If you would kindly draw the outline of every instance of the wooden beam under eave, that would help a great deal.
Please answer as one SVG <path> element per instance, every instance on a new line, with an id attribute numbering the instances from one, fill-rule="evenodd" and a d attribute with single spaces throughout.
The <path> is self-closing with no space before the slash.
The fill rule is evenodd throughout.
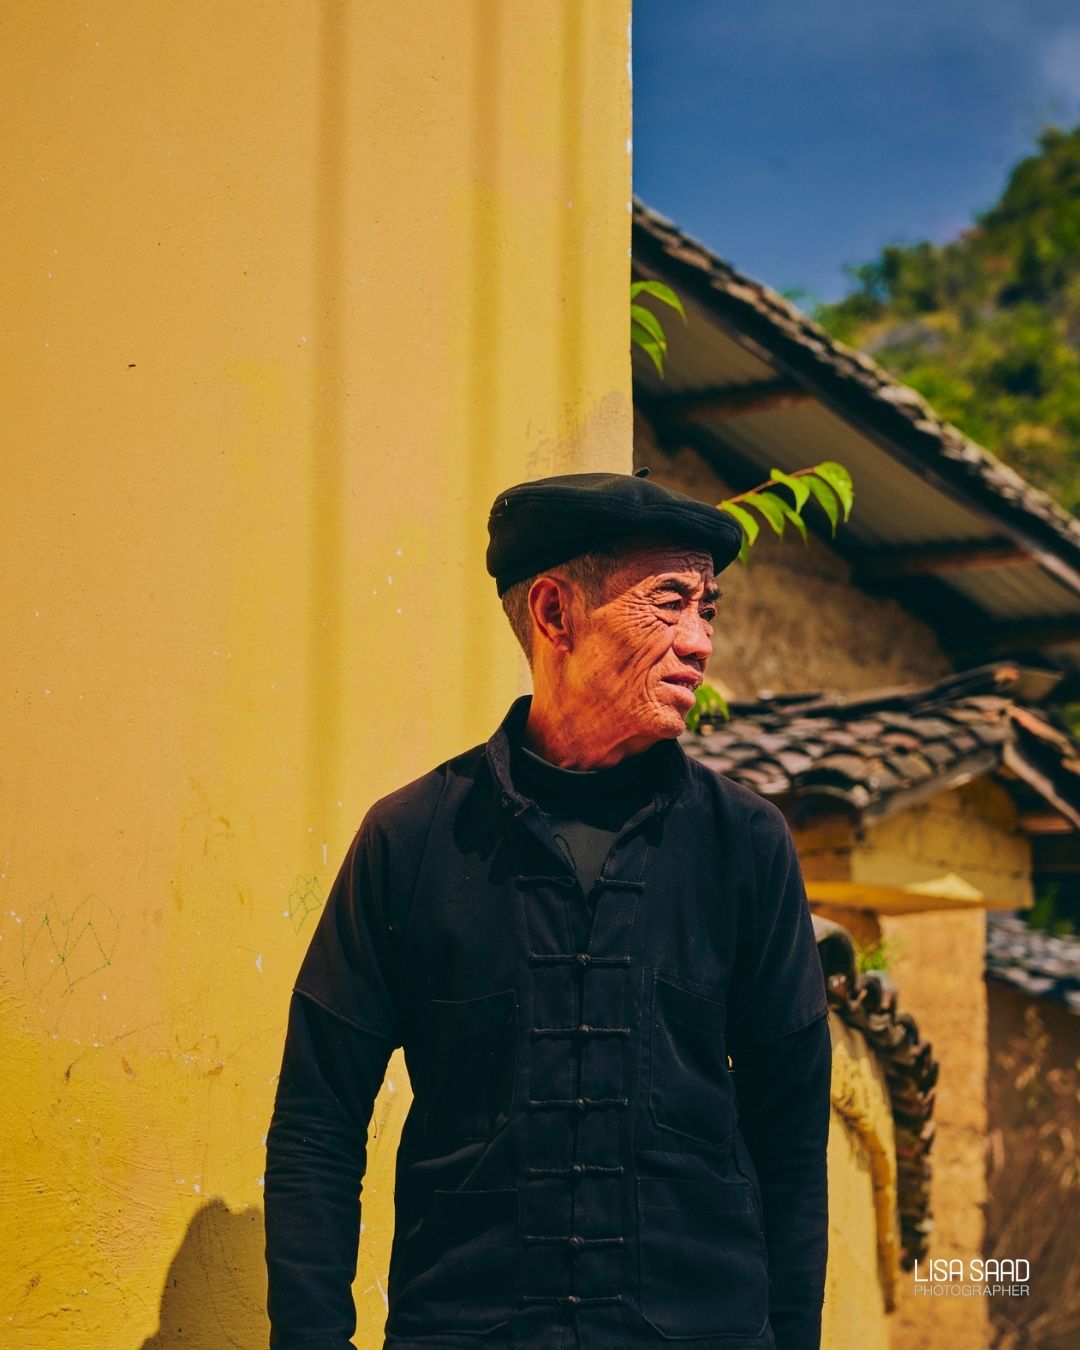
<path id="1" fill-rule="evenodd" d="M 1055 811 L 1036 811 L 1020 812 L 1018 823 L 1019 828 L 1029 835 L 1051 835 L 1073 833 L 1077 828 L 1072 821 Z"/>
<path id="2" fill-rule="evenodd" d="M 667 424 L 678 425 L 705 420 L 721 420 L 774 411 L 813 401 L 814 395 L 803 387 L 790 381 L 782 380 L 739 385 L 694 394 L 674 396 L 660 401 L 657 407 L 658 414 Z"/>
<path id="3" fill-rule="evenodd" d="M 962 571 L 988 570 L 1021 565 L 1036 565 L 1037 560 L 1029 553 L 1009 541 L 963 541 L 929 548 L 875 550 L 853 560 L 855 581 L 879 581 L 894 578 Z"/>
<path id="4" fill-rule="evenodd" d="M 854 881 L 806 881 L 806 891 L 811 905 L 827 905 L 835 908 L 874 912 L 878 914 L 902 914 L 950 910 L 1012 910 L 1030 908 L 1031 902 L 1018 902 L 1013 896 L 993 897 L 978 893 L 966 894 L 964 887 L 956 884 L 963 880 L 950 873 L 940 879 L 940 890 L 930 882 L 914 888 Z"/>

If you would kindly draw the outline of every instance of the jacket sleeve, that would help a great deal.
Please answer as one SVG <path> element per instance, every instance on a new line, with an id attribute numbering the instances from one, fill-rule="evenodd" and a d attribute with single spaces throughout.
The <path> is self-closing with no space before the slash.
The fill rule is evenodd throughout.
<path id="1" fill-rule="evenodd" d="M 777 1350 L 819 1350 L 828 1242 L 828 1204 L 826 1158 L 830 1108 L 831 1044 L 827 1012 L 808 1026 L 759 1047 L 734 1072 L 741 1132 L 752 1157 L 762 1195 L 769 1273 L 769 1315 Z"/>
<path id="2" fill-rule="evenodd" d="M 826 1156 L 829 1127 L 832 1054 L 824 979 L 794 841 L 778 810 L 772 820 L 774 844 L 760 857 L 758 910 L 767 934 L 757 936 L 744 993 L 741 1039 L 734 1051 L 733 1064 L 740 1131 L 752 1158 L 761 1191 L 769 1272 L 769 1314 L 778 1350 L 819 1350 L 828 1242 L 828 1202 Z"/>
<path id="3" fill-rule="evenodd" d="M 347 1350 L 356 1328 L 351 1286 L 355 1276 L 360 1226 L 360 1191 L 366 1163 L 366 1131 L 389 1056 L 400 1040 L 397 1028 L 394 942 L 384 905 L 387 881 L 384 842 L 373 822 L 365 821 L 346 857 L 319 920 L 292 993 L 282 1063 L 267 1144 L 265 1208 L 270 1350 Z"/>
<path id="4" fill-rule="evenodd" d="M 360 1191 L 366 1163 L 366 1132 L 374 1101 L 393 1045 L 348 1024 L 294 991 L 273 1117 L 268 1135 L 265 1183 L 266 1256 L 271 1350 L 349 1350 L 356 1320 L 351 1288 L 356 1272 L 360 1219 Z"/>

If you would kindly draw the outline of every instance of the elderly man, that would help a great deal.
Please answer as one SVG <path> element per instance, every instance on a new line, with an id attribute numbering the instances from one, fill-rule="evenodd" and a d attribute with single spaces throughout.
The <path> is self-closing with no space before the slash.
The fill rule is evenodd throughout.
<path id="1" fill-rule="evenodd" d="M 808 1350 L 819 1345 L 827 1237 L 826 1151 L 831 1055 L 823 977 L 791 833 L 777 807 L 687 757 L 678 741 L 710 655 L 718 594 L 714 576 L 738 554 L 740 528 L 724 513 L 633 475 L 576 474 L 519 485 L 500 494 L 491 510 L 488 566 L 532 669 L 534 694 L 517 699 L 492 737 L 374 804 L 361 825 L 330 895 L 295 985 L 268 1151 L 265 1210 L 273 1350 L 344 1350 L 356 1326 L 352 1299 L 367 1124 L 390 1052 L 403 1045 L 415 1097 L 399 1145 L 385 1346 L 394 1350 L 631 1350 L 677 1343 L 691 1350 Z"/>

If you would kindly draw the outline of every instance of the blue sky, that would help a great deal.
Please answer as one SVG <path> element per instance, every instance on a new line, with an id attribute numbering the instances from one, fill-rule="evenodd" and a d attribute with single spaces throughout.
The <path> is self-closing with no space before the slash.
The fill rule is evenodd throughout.
<path id="1" fill-rule="evenodd" d="M 800 287 L 823 299 L 836 299 L 848 289 L 842 266 L 873 258 L 885 243 L 950 239 L 999 194 L 1011 165 L 1032 151 L 1038 130 L 1049 121 L 1068 127 L 1080 120 L 1080 0 L 633 0 L 634 188 L 640 197 L 742 270 L 778 289 Z"/>

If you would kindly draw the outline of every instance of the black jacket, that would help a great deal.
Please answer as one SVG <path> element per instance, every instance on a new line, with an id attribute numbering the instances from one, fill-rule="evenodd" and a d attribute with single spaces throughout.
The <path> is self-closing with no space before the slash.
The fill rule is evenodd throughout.
<path id="1" fill-rule="evenodd" d="M 575 943 L 572 916 L 584 899 L 572 867 L 534 804 L 516 790 L 508 769 L 530 702 L 517 700 L 492 738 L 378 802 L 366 816 L 339 873 L 296 981 L 273 1121 L 268 1135 L 265 1202 L 272 1350 L 345 1350 L 356 1325 L 350 1287 L 355 1271 L 366 1126 L 390 1051 L 403 1045 L 414 1095 L 398 1149 L 386 1340 L 387 1350 L 631 1350 L 675 1343 L 687 1350 L 815 1350 L 819 1343 L 827 1241 L 826 1151 L 831 1054 L 823 977 L 791 832 L 776 806 L 688 758 L 676 741 L 649 749 L 656 794 L 620 831 L 593 891 L 590 939 Z"/>

